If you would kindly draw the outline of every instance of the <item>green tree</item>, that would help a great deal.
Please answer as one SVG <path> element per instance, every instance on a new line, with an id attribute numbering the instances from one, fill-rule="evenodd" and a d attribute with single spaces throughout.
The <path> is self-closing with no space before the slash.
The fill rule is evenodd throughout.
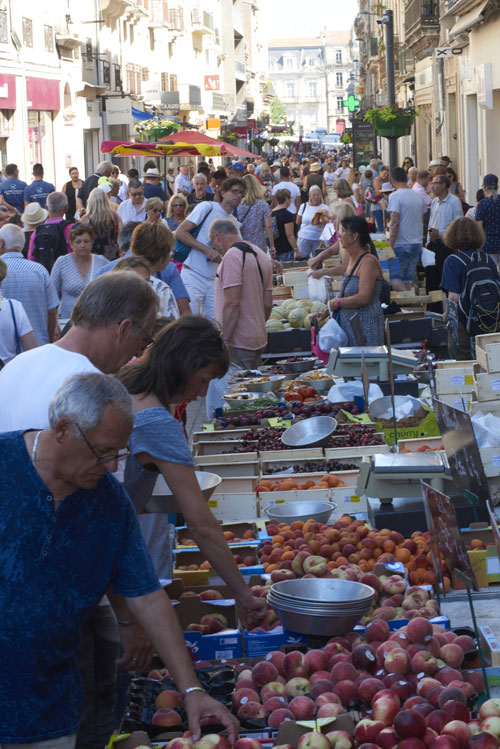
<path id="1" fill-rule="evenodd" d="M 275 124 L 284 123 L 286 120 L 286 111 L 282 103 L 279 98 L 275 96 L 271 102 L 270 107 L 270 119 L 271 123 Z"/>

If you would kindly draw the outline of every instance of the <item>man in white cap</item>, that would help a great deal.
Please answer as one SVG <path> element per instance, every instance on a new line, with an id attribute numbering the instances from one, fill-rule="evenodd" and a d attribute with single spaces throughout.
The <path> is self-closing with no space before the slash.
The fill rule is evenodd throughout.
<path id="1" fill-rule="evenodd" d="M 168 197 L 160 183 L 160 179 L 161 175 L 158 169 L 154 168 L 149 168 L 145 173 L 143 182 L 144 188 L 144 197 L 146 200 L 153 197 L 158 197 L 163 201 L 166 211 L 168 204 Z"/>

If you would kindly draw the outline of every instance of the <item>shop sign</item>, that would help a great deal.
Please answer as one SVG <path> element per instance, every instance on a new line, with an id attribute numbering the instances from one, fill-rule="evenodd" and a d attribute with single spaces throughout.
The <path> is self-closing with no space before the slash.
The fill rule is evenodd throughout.
<path id="1" fill-rule="evenodd" d="M 131 111 L 132 107 L 131 97 L 119 97 L 113 98 L 109 97 L 105 99 L 106 107 L 106 117 L 108 125 L 127 125 L 133 128 L 134 122 Z"/>
<path id="2" fill-rule="evenodd" d="M 492 74 L 492 63 L 484 63 L 476 66 L 477 104 L 482 108 L 492 110 L 493 108 L 493 97 Z"/>
<path id="3" fill-rule="evenodd" d="M 204 75 L 204 87 L 205 91 L 220 91 L 220 75 Z"/>
<path id="4" fill-rule="evenodd" d="M 167 91 L 161 93 L 161 104 L 163 109 L 167 112 L 171 114 L 178 114 L 180 106 L 180 95 L 178 91 Z"/>
<path id="5" fill-rule="evenodd" d="M 0 74 L 0 109 L 16 109 L 16 79 L 15 75 L 5 74 Z"/>

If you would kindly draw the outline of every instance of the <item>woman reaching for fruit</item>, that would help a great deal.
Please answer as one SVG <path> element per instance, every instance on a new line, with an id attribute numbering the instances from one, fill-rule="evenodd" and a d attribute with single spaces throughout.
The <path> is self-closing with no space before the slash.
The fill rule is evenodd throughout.
<path id="1" fill-rule="evenodd" d="M 197 545 L 232 590 L 239 606 L 243 619 L 250 613 L 257 618 L 266 613 L 266 601 L 251 595 L 230 551 L 219 524 L 210 511 L 198 485 L 192 457 L 181 424 L 169 413 L 177 404 L 205 396 L 211 379 L 223 377 L 229 366 L 229 355 L 218 328 L 202 316 L 186 316 L 165 327 L 159 334 L 157 340 L 148 347 L 141 358 L 120 369 L 118 377 L 131 395 L 135 413 L 134 426 L 129 445 L 131 456 L 127 460 L 124 472 L 124 486 L 139 514 L 150 500 L 159 472 L 163 476 L 176 500 Z M 160 578 L 162 561 L 168 558 L 168 515 L 142 515 L 138 519 Z"/>

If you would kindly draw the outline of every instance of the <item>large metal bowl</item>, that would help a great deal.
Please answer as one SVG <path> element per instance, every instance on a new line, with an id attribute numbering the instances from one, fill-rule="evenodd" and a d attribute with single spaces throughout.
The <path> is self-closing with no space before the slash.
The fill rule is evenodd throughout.
<path id="1" fill-rule="evenodd" d="M 280 360 L 276 363 L 286 371 L 292 373 L 300 373 L 308 371 L 313 367 L 315 362 L 317 361 L 316 357 L 310 357 L 302 361 L 298 361 L 292 362 L 285 360 Z"/>
<path id="2" fill-rule="evenodd" d="M 315 416 L 299 421 L 284 431 L 281 437 L 282 443 L 291 448 L 318 447 L 325 445 L 337 427 L 337 420 L 329 416 Z"/>
<path id="3" fill-rule="evenodd" d="M 250 404 L 259 397 L 257 393 L 249 392 L 227 392 L 223 394 L 224 401 L 231 407 L 238 406 L 242 404 L 248 403 Z"/>
<path id="4" fill-rule="evenodd" d="M 306 386 L 314 387 L 318 392 L 322 392 L 331 388 L 334 383 L 333 378 L 317 379 L 310 380 L 305 376 L 300 378 L 301 382 Z"/>
<path id="5" fill-rule="evenodd" d="M 340 636 L 352 631 L 354 627 L 362 617 L 365 612 L 357 614 L 319 615 L 315 615 L 310 612 L 306 613 L 300 613 L 287 611 L 278 605 L 270 603 L 270 604 L 277 614 L 283 627 L 293 632 L 306 635 L 327 636 Z"/>
<path id="6" fill-rule="evenodd" d="M 164 480 L 163 476 L 160 475 L 157 481 L 151 497 L 144 511 L 151 513 L 182 513 L 182 507 L 177 504 L 177 500 L 175 496 Z M 201 471 L 195 471 L 199 486 L 206 501 L 210 499 L 216 488 L 221 482 L 221 477 L 213 473 Z"/>
<path id="7" fill-rule="evenodd" d="M 271 588 L 273 595 L 284 596 L 296 602 L 309 602 L 313 604 L 344 604 L 349 605 L 360 602 L 364 602 L 370 605 L 374 595 L 374 589 L 370 586 L 354 581 L 328 578 L 306 579 L 301 578 L 274 583 Z"/>
<path id="8" fill-rule="evenodd" d="M 247 380 L 246 383 L 247 390 L 253 392 L 263 392 L 278 391 L 286 378 L 282 375 L 269 375 L 269 380 L 264 382 L 257 382 L 254 380 Z"/>
<path id="9" fill-rule="evenodd" d="M 295 521 L 300 521 L 304 522 L 310 519 L 316 520 L 317 522 L 326 523 L 331 514 L 336 508 L 337 504 L 324 501 L 316 501 L 292 501 L 270 506 L 263 509 L 263 513 L 271 520 L 278 522 L 291 523 Z"/>

